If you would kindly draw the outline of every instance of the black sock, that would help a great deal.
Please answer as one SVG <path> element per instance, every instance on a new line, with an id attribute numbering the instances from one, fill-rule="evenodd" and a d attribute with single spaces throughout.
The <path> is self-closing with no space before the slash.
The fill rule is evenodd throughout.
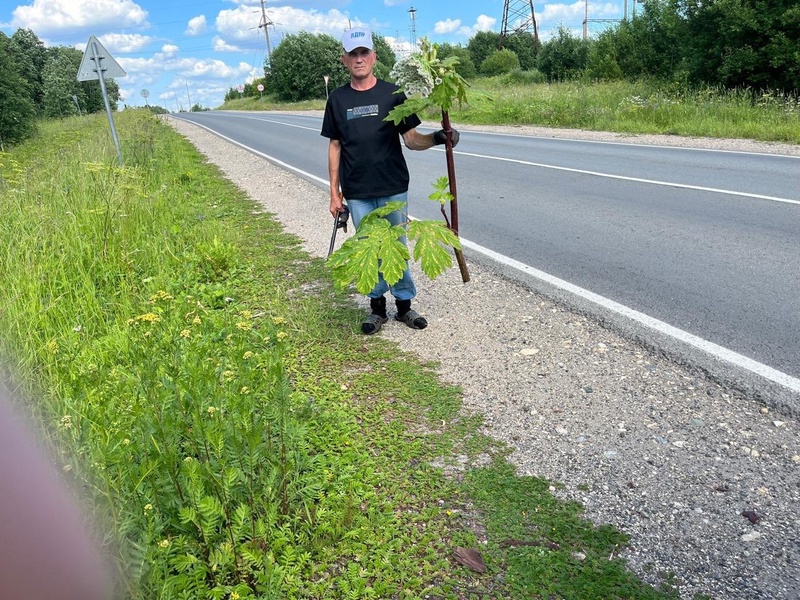
<path id="1" fill-rule="evenodd" d="M 397 310 L 398 317 L 401 317 L 411 309 L 411 300 L 401 300 L 397 299 L 395 302 Z"/>
<path id="2" fill-rule="evenodd" d="M 376 314 L 384 318 L 387 318 L 386 305 L 386 298 L 382 296 L 378 298 L 370 298 L 370 306 L 372 314 Z"/>

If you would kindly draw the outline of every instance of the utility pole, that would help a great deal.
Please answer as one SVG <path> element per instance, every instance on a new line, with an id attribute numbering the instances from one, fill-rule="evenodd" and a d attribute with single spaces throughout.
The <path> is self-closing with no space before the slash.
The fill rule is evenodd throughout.
<path id="1" fill-rule="evenodd" d="M 186 87 L 187 96 L 189 109 L 191 111 L 192 104 L 189 92 L 188 79 L 184 76 Z"/>
<path id="2" fill-rule="evenodd" d="M 588 38 L 588 0 L 585 0 L 585 17 L 583 23 L 583 40 L 587 40 Z"/>
<path id="3" fill-rule="evenodd" d="M 265 0 L 261 0 L 262 16 L 259 28 L 263 27 L 265 35 L 267 52 L 267 59 L 266 64 L 271 66 L 271 50 L 269 36 L 268 31 L 268 27 L 273 24 L 269 19 L 266 12 L 265 4 L 266 4 Z M 265 77 L 267 74 L 267 69 L 265 66 Z"/>

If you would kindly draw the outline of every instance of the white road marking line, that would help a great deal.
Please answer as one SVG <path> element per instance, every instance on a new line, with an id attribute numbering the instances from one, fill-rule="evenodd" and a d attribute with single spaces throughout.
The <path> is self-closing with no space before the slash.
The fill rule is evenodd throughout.
<path id="1" fill-rule="evenodd" d="M 463 130 L 473 134 L 530 138 L 547 141 L 577 143 L 588 143 L 592 144 L 615 145 L 640 148 L 649 148 L 682 151 L 691 151 L 711 153 L 716 153 L 739 154 L 749 156 L 762 156 L 774 158 L 785 158 L 789 159 L 800 160 L 800 156 L 783 154 L 742 150 L 736 150 L 713 148 L 702 148 L 682 146 L 677 146 L 630 142 L 586 139 L 584 140 L 576 138 L 544 136 L 471 130 Z"/>
<path id="2" fill-rule="evenodd" d="M 715 357 L 774 382 L 800 394 L 800 380 L 759 362 L 664 322 L 597 294 L 465 239 L 461 238 L 462 246 L 474 250 L 495 261 L 543 281 L 557 288 L 582 298 L 658 332 L 669 336 L 688 345 L 703 351 Z"/>
<path id="3" fill-rule="evenodd" d="M 460 155 L 519 164 L 523 165 L 582 174 L 612 179 L 669 187 L 752 198 L 796 205 L 800 205 L 800 200 L 790 199 L 746 192 L 741 192 L 730 190 L 640 178 L 605 173 L 533 162 L 519 159 L 513 159 L 460 151 L 454 151 L 454 153 Z M 238 118 L 250 119 L 307 130 L 317 131 L 317 129 L 300 125 L 292 124 L 265 118 L 242 115 L 229 115 Z M 641 147 L 654 147 L 647 145 L 626 144 L 619 142 L 606 142 L 587 140 L 566 140 L 568 141 L 625 145 Z M 677 148 L 665 146 L 660 148 L 672 149 L 697 150 L 689 148 Z M 519 135 L 517 134 L 491 134 L 495 135 Z M 469 132 L 473 133 L 489 133 L 487 132 Z M 734 152 L 722 150 L 718 152 Z M 445 151 L 438 148 L 434 150 Z M 781 155 L 768 155 L 772 156 L 783 156 Z"/>
<path id="4" fill-rule="evenodd" d="M 618 175 L 560 166 L 551 165 L 518 159 L 514 159 L 457 151 L 456 154 L 473 157 L 514 163 L 548 169 L 557 170 L 625 181 L 670 187 L 730 195 L 746 197 L 796 205 L 800 205 L 800 200 L 790 199 L 746 192 L 741 192 L 730 190 L 655 180 Z"/>

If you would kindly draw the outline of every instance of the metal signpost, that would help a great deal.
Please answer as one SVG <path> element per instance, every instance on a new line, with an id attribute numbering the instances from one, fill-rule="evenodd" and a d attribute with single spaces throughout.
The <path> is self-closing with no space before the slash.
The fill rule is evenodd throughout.
<path id="1" fill-rule="evenodd" d="M 105 84 L 105 78 L 114 78 L 127 76 L 122 68 L 106 50 L 95 36 L 90 36 L 77 76 L 77 81 L 87 81 L 99 79 L 104 102 L 120 166 L 124 165 L 120 146 L 115 127 Z"/>
<path id="2" fill-rule="evenodd" d="M 258 83 L 257 88 L 260 94 L 260 98 L 263 98 L 263 92 L 264 88 L 263 84 L 259 84 Z"/>

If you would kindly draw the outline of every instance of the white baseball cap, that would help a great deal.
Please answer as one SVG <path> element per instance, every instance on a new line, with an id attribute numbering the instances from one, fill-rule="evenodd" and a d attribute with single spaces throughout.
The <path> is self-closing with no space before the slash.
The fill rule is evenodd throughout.
<path id="1" fill-rule="evenodd" d="M 355 27 L 345 31 L 342 38 L 342 44 L 345 52 L 350 52 L 357 48 L 362 47 L 372 50 L 373 48 L 372 34 L 370 29 L 365 27 Z"/>

